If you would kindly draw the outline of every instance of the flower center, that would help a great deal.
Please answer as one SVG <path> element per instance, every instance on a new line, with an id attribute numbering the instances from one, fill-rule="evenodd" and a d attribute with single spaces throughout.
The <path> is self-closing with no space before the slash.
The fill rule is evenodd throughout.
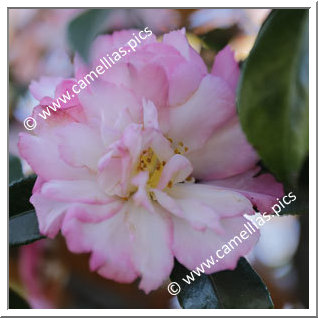
<path id="1" fill-rule="evenodd" d="M 174 153 L 177 154 L 182 154 L 182 155 L 186 153 L 189 150 L 187 146 L 185 146 L 183 142 L 174 142 L 171 138 L 167 138 L 171 144 L 172 148 L 174 149 Z"/>
<path id="2" fill-rule="evenodd" d="M 158 185 L 161 175 L 161 174 L 166 163 L 165 161 L 160 161 L 156 154 L 154 152 L 151 148 L 147 148 L 149 149 L 143 151 L 140 157 L 138 168 L 139 171 L 148 171 L 149 173 L 149 178 L 147 183 L 150 188 L 154 188 Z"/>

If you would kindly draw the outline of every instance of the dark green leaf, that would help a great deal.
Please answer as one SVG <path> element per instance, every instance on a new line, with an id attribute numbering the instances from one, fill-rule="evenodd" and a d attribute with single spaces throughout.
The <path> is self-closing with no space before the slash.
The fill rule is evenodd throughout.
<path id="1" fill-rule="evenodd" d="M 301 171 L 297 186 L 293 188 L 286 187 L 285 192 L 287 195 L 290 191 L 296 196 L 296 200 L 290 204 L 285 206 L 285 208 L 281 211 L 280 215 L 298 215 L 308 213 L 309 207 L 309 158 L 307 157 Z"/>
<path id="2" fill-rule="evenodd" d="M 238 263 L 236 269 L 232 271 L 228 270 L 208 275 L 203 274 L 199 277 L 194 274 L 195 280 L 189 285 L 181 279 L 189 275 L 189 271 L 180 264 L 176 262 L 175 267 L 171 276 L 171 280 L 176 282 L 181 286 L 181 291 L 178 295 L 178 299 L 182 307 L 186 309 L 198 309 L 207 308 L 214 309 L 218 308 L 233 309 L 247 309 L 251 308 L 258 309 L 264 309 L 273 308 L 273 304 L 266 286 L 258 275 L 244 258 L 240 258 Z"/>
<path id="3" fill-rule="evenodd" d="M 190 285 L 183 281 L 182 278 L 186 278 L 190 271 L 175 260 L 175 265 L 173 270 L 171 274 L 171 281 L 176 282 L 180 285 L 181 290 L 177 297 L 182 308 L 189 309 L 198 309 L 221 308 L 220 304 L 210 280 L 207 275 L 201 275 L 199 278 L 194 275 L 195 279 Z"/>
<path id="4" fill-rule="evenodd" d="M 10 154 L 9 157 L 9 184 L 11 184 L 13 182 L 23 178 L 23 175 L 21 163 L 19 158 L 15 156 Z"/>
<path id="5" fill-rule="evenodd" d="M 245 309 L 243 308 L 251 309 L 249 308 L 264 309 L 273 308 L 273 304 L 269 292 L 267 288 L 259 276 L 250 265 L 245 258 L 240 258 L 237 266 L 234 271 L 227 270 L 216 273 L 209 276 L 213 283 L 216 293 L 218 294 L 224 308 L 238 308 Z"/>
<path id="6" fill-rule="evenodd" d="M 36 215 L 33 206 L 29 201 L 32 194 L 32 190 L 35 182 L 35 176 L 30 176 L 30 177 L 20 180 L 10 185 L 9 190 L 9 242 L 10 246 L 26 244 L 42 238 L 44 237 L 39 233 L 39 229 Z"/>
<path id="7" fill-rule="evenodd" d="M 218 51 L 222 49 L 228 44 L 231 39 L 238 35 L 241 31 L 237 25 L 230 26 L 232 27 L 221 29 L 215 29 L 204 34 L 199 36 L 203 41 L 206 45 L 209 48 L 215 51 Z"/>
<path id="8" fill-rule="evenodd" d="M 84 61 L 88 62 L 89 58 L 89 53 L 91 44 L 97 35 L 104 30 L 106 18 L 111 10 L 109 9 L 91 9 L 86 11 L 71 21 L 68 27 L 68 38 L 70 45 L 73 50 L 78 52 L 84 60 Z"/>
<path id="9" fill-rule="evenodd" d="M 17 181 L 10 185 L 9 190 L 9 216 L 11 217 L 18 214 L 34 209 L 32 205 L 29 201 L 30 198 L 32 194 L 32 190 L 35 182 L 36 177 L 34 176 L 30 176 L 30 177 Z"/>
<path id="10" fill-rule="evenodd" d="M 39 228 L 38 224 L 37 217 L 34 210 L 30 210 L 14 216 L 9 219 L 9 246 L 15 246 L 19 245 L 28 244 L 34 241 L 44 238 L 39 232 Z"/>
<path id="11" fill-rule="evenodd" d="M 30 307 L 26 301 L 19 295 L 11 289 L 9 289 L 9 309 L 30 309 Z"/>
<path id="12" fill-rule="evenodd" d="M 275 176 L 287 186 L 294 186 L 297 182 L 301 168 L 308 153 L 308 137 L 309 133 L 308 122 L 308 10 L 298 9 L 282 9 L 273 11 L 263 25 L 253 48 L 244 64 L 238 92 L 238 111 L 243 129 L 248 139 L 258 152 L 264 163 Z"/>

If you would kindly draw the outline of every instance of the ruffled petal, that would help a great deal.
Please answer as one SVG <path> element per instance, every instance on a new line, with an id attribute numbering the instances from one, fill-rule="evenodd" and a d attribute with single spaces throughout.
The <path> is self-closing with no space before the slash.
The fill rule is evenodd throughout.
<path id="1" fill-rule="evenodd" d="M 77 202 L 95 204 L 102 204 L 115 200 L 105 194 L 99 186 L 95 180 L 79 180 L 52 180 L 44 183 L 41 189 L 41 193 L 47 197 L 54 200 L 65 202 Z"/>
<path id="2" fill-rule="evenodd" d="M 77 208 L 70 210 L 64 220 L 62 227 L 62 232 L 66 240 L 68 247 L 72 252 L 79 253 L 84 253 L 91 252 L 90 263 L 91 270 L 95 270 L 101 275 L 106 278 L 114 280 L 121 283 L 128 283 L 132 282 L 136 279 L 138 274 L 134 267 L 131 255 L 131 243 L 129 229 L 126 225 L 125 218 L 127 217 L 126 212 L 126 206 L 122 204 L 122 209 L 111 217 L 101 222 L 95 223 L 89 223 L 80 221 L 77 217 Z M 107 210 L 107 205 L 103 207 Z"/>
<path id="3" fill-rule="evenodd" d="M 189 44 L 186 37 L 186 33 L 185 28 L 184 28 L 180 30 L 172 31 L 169 33 L 164 35 L 163 39 L 163 43 L 173 47 L 188 61 L 191 60 L 193 64 L 195 64 L 201 72 L 206 72 L 206 67 L 201 57 L 200 56 Z"/>
<path id="4" fill-rule="evenodd" d="M 160 180 L 157 186 L 158 189 L 162 189 L 166 187 L 169 181 L 171 181 L 173 185 L 174 184 L 182 182 L 190 175 L 192 171 L 192 167 L 191 164 L 187 158 L 181 155 L 176 154 L 172 157 L 169 160 L 164 167 L 161 176 Z"/>
<path id="5" fill-rule="evenodd" d="M 155 213 L 154 208 L 150 199 L 146 188 L 149 175 L 148 171 L 143 171 L 138 174 L 132 179 L 132 182 L 138 189 L 134 195 L 133 194 L 133 199 L 136 206 L 140 206 L 147 210 L 148 211 Z"/>
<path id="6" fill-rule="evenodd" d="M 20 133 L 18 145 L 21 157 L 27 161 L 35 173 L 46 180 L 55 179 L 71 180 L 81 178 L 85 179 L 90 178 L 90 174 L 86 167 L 82 167 L 76 168 L 69 165 L 64 162 L 61 157 L 58 149 L 59 139 L 57 135 L 47 130 L 47 133 L 36 136 L 30 134 Z"/>
<path id="7" fill-rule="evenodd" d="M 152 101 L 159 109 L 166 106 L 168 97 L 168 91 L 169 85 L 168 81 L 167 76 L 163 67 L 154 63 L 148 64 L 139 70 L 132 65 L 128 65 L 129 69 L 129 73 L 131 81 L 129 87 L 140 100 L 144 99 Z"/>
<path id="8" fill-rule="evenodd" d="M 45 97 L 49 97 L 54 98 L 55 96 L 55 92 L 56 86 L 64 79 L 60 77 L 44 77 L 46 76 L 39 78 L 39 81 L 32 81 L 29 87 L 30 91 L 34 98 L 35 98 L 39 101 L 43 99 Z"/>
<path id="9" fill-rule="evenodd" d="M 162 209 L 157 205 L 155 205 L 155 209 L 156 213 L 151 213 L 143 208 L 131 206 L 129 213 L 128 222 L 132 238 L 133 261 L 137 270 L 141 274 L 141 279 L 139 287 L 148 293 L 152 290 L 157 289 L 169 276 L 173 267 L 173 255 L 171 250 L 172 238 L 172 229 L 169 220 Z"/>
<path id="10" fill-rule="evenodd" d="M 135 96 L 130 92 L 122 87 L 121 88 L 117 87 L 113 84 L 102 82 L 97 82 L 90 86 L 91 91 L 86 90 L 82 91 L 79 97 L 85 113 L 91 125 L 102 129 L 103 125 L 109 128 L 115 128 L 119 113 L 128 107 L 131 118 L 133 118 L 134 122 L 141 122 L 142 114 L 142 109 Z"/>
<path id="11" fill-rule="evenodd" d="M 156 198 L 159 204 L 163 206 L 166 210 L 179 217 L 188 221 L 194 228 L 202 230 L 208 227 L 222 234 L 223 230 L 220 223 L 220 219 L 246 214 L 254 214 L 251 203 L 243 195 L 239 195 L 234 191 L 218 191 L 213 187 L 200 184 L 179 184 L 163 192 L 153 189 Z"/>
<path id="12" fill-rule="evenodd" d="M 256 167 L 245 172 L 241 174 L 228 178 L 221 180 L 215 180 L 207 182 L 206 183 L 215 187 L 226 189 L 238 192 L 242 194 L 247 197 L 260 212 L 272 213 L 271 207 L 277 203 L 277 199 L 281 198 L 284 194 L 283 184 L 277 182 L 273 176 L 267 173 L 265 174 L 258 175 L 260 168 Z"/>
<path id="13" fill-rule="evenodd" d="M 58 99 L 62 99 L 62 103 L 60 101 L 61 109 L 66 109 L 72 107 L 79 106 L 79 100 L 77 95 L 73 93 L 72 87 L 77 83 L 74 79 L 67 79 L 62 81 L 57 85 L 55 92 L 55 98 Z M 63 100 L 67 102 L 65 104 Z"/>
<path id="14" fill-rule="evenodd" d="M 54 238 L 60 230 L 65 213 L 70 205 L 64 202 L 58 202 L 54 200 L 51 200 L 39 193 L 36 193 L 31 196 L 30 201 L 35 208 L 38 220 L 40 233 L 50 238 Z"/>
<path id="15" fill-rule="evenodd" d="M 100 134 L 90 127 L 86 125 L 79 123 L 70 123 L 68 126 L 60 128 L 57 133 L 60 138 L 60 142 L 58 148 L 61 156 L 64 161 L 68 164 L 75 167 L 81 167 L 85 166 L 94 171 L 97 171 L 97 167 L 99 159 L 103 155 L 104 151 L 104 146 Z"/>
<path id="16" fill-rule="evenodd" d="M 120 47 L 124 49 L 128 52 L 127 55 L 127 59 L 131 55 L 135 55 L 135 52 L 131 52 L 131 49 L 127 42 L 133 39 L 133 35 L 138 34 L 140 30 L 135 29 L 131 29 L 127 30 L 116 31 L 110 35 L 101 35 L 96 38 L 92 46 L 91 53 L 92 61 L 98 60 L 103 57 L 107 58 L 107 53 L 111 54 L 115 51 L 118 51 Z M 156 42 L 156 38 L 153 33 L 144 40 L 139 43 L 135 49 L 136 51 L 140 50 L 144 46 Z"/>
<path id="17" fill-rule="evenodd" d="M 208 74 L 202 81 L 198 89 L 186 103 L 180 106 L 171 108 L 169 116 L 170 124 L 170 128 L 167 134 L 173 141 L 177 143 L 182 142 L 191 152 L 203 146 L 205 142 L 209 139 L 213 132 L 223 124 L 235 114 L 235 109 L 234 96 L 225 82 L 221 79 Z"/>
<path id="18" fill-rule="evenodd" d="M 231 49 L 230 46 L 227 46 L 219 52 L 218 53 L 215 58 L 211 73 L 213 75 L 220 77 L 226 81 L 234 93 L 236 90 L 237 85 L 239 78 L 240 72 L 238 64 L 235 60 L 234 57 L 234 53 Z"/>
<path id="19" fill-rule="evenodd" d="M 186 102 L 191 96 L 198 88 L 203 78 L 207 73 L 205 70 L 200 70 L 196 64 L 195 66 L 192 62 L 186 61 L 179 63 L 179 65 L 174 72 L 171 73 L 169 80 L 169 106 L 178 106 Z"/>
<path id="20" fill-rule="evenodd" d="M 231 243 L 234 248 L 227 254 L 223 253 L 226 249 L 225 245 L 229 246 L 229 241 L 233 239 L 236 236 L 240 236 L 240 232 L 247 229 L 243 226 L 248 221 L 242 216 L 226 218 L 220 221 L 225 233 L 219 234 L 210 229 L 207 229 L 203 231 L 199 231 L 194 229 L 185 221 L 179 218 L 173 217 L 174 233 L 174 239 L 173 248 L 174 254 L 180 263 L 181 263 L 190 270 L 194 270 L 198 267 L 200 267 L 203 262 L 207 263 L 207 259 L 211 260 L 211 255 L 214 259 L 216 263 L 209 268 L 205 268 L 205 274 L 210 274 L 222 270 L 235 269 L 237 262 L 241 256 L 246 255 L 251 250 L 258 240 L 259 236 L 259 231 L 257 230 L 245 240 L 241 239 L 239 240 L 237 245 L 233 242 Z M 219 254 L 225 258 L 218 259 L 215 253 L 219 250 L 223 251 Z M 192 253 L 188 253 L 190 249 Z"/>
<path id="21" fill-rule="evenodd" d="M 218 232 L 222 232 L 223 230 L 220 225 L 219 221 L 220 217 L 215 213 L 211 207 L 203 203 L 190 198 L 186 198 L 182 200 L 176 200 L 165 192 L 154 189 L 153 192 L 159 204 L 168 211 L 177 216 L 188 221 L 192 227 L 198 230 L 203 230 L 207 227 L 211 228 Z"/>
<path id="22" fill-rule="evenodd" d="M 159 128 L 158 119 L 158 113 L 156 108 L 152 101 L 149 101 L 143 100 L 143 117 L 144 127 L 145 129 L 149 128 L 153 129 L 157 129 Z"/>
<path id="23" fill-rule="evenodd" d="M 127 195 L 129 179 L 131 175 L 131 171 L 137 160 L 142 149 L 142 129 L 141 125 L 130 124 L 125 130 L 121 139 L 110 146 L 108 152 L 100 160 L 98 164 L 99 173 L 98 180 L 101 187 L 110 195 L 116 194 L 122 197 Z"/>
<path id="24" fill-rule="evenodd" d="M 193 176 L 197 179 L 202 180 L 207 180 L 220 179 L 235 175 L 243 172 L 254 167 L 259 159 L 258 156 L 252 147 L 248 142 L 241 128 L 237 117 L 236 116 L 214 133 L 204 146 L 196 151 L 191 153 L 187 156 L 191 162 L 194 168 Z"/>

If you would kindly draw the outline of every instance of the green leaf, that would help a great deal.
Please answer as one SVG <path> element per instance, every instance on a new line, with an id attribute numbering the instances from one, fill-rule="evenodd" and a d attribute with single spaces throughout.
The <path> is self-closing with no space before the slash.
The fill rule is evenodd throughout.
<path id="1" fill-rule="evenodd" d="M 216 291 L 222 302 L 224 308 L 247 308 L 266 309 L 273 308 L 273 304 L 268 290 L 264 283 L 259 276 L 250 265 L 245 258 L 240 258 L 237 266 L 234 271 L 226 270 L 210 275 L 212 281 Z"/>
<path id="2" fill-rule="evenodd" d="M 9 245 L 12 246 L 27 244 L 44 237 L 39 232 L 39 228 L 37 219 L 33 205 L 29 201 L 32 194 L 32 190 L 35 182 L 35 176 L 30 176 L 30 177 L 20 180 L 10 185 L 9 190 Z"/>
<path id="3" fill-rule="evenodd" d="M 86 11 L 71 21 L 68 27 L 68 38 L 70 45 L 73 50 L 78 52 L 84 60 L 84 61 L 88 62 L 89 58 L 89 53 L 91 44 L 97 35 L 101 33 L 104 30 L 106 18 L 111 10 L 109 9 L 91 9 Z"/>
<path id="4" fill-rule="evenodd" d="M 9 309 L 30 309 L 30 307 L 26 301 L 23 298 L 10 288 L 9 291 Z"/>
<path id="5" fill-rule="evenodd" d="M 260 31 L 253 48 L 243 66 L 238 93 L 238 112 L 243 129 L 249 141 L 257 151 L 264 163 L 275 176 L 287 186 L 295 186 L 305 159 L 308 153 L 309 145 L 308 74 L 308 10 L 300 9 L 282 9 L 273 11 L 264 23 Z"/>
<path id="6" fill-rule="evenodd" d="M 204 34 L 199 36 L 203 41 L 207 47 L 215 51 L 219 51 L 225 47 L 229 42 L 231 39 L 238 35 L 241 31 L 237 25 L 234 25 L 228 28 L 216 29 L 215 29 Z"/>
<path id="7" fill-rule="evenodd" d="M 180 304 L 182 308 L 189 309 L 201 309 L 222 308 L 214 289 L 214 288 L 208 276 L 206 275 L 202 275 L 197 278 L 194 274 L 195 280 L 189 285 L 181 279 L 188 277 L 186 276 L 189 275 L 189 270 L 187 269 L 175 260 L 175 265 L 172 272 L 170 277 L 171 281 L 176 282 L 180 285 L 181 290 L 177 297 Z"/>
<path id="8" fill-rule="evenodd" d="M 13 182 L 23 178 L 23 174 L 22 169 L 21 162 L 19 158 L 11 154 L 9 156 L 9 184 L 11 184 Z"/>
<path id="9" fill-rule="evenodd" d="M 205 275 L 203 274 L 199 277 L 193 274 L 195 280 L 189 285 L 181 279 L 189 275 L 189 271 L 180 264 L 176 262 L 174 269 L 171 275 L 171 280 L 176 282 L 181 286 L 181 291 L 178 295 L 178 299 L 182 307 L 186 309 L 199 309 L 206 308 L 215 309 L 219 308 L 230 309 L 266 309 L 273 308 L 273 304 L 267 288 L 261 279 L 248 263 L 244 257 L 239 259 L 236 269 L 232 271 L 228 270 L 215 273 L 211 275 Z"/>
<path id="10" fill-rule="evenodd" d="M 16 246 L 21 245 L 28 244 L 34 241 L 44 238 L 44 236 L 39 233 L 39 228 L 36 214 L 34 210 L 30 210 L 14 216 L 9 218 L 9 246 Z"/>
<path id="11" fill-rule="evenodd" d="M 287 195 L 291 191 L 296 196 L 296 200 L 290 204 L 285 206 L 280 213 L 280 215 L 298 215 L 308 213 L 309 209 L 309 157 L 307 157 L 301 171 L 297 186 L 293 188 L 286 187 L 285 192 Z"/>
<path id="12" fill-rule="evenodd" d="M 35 182 L 36 177 L 35 176 L 31 176 L 24 179 L 18 181 L 11 184 L 9 188 L 9 216 L 11 217 L 18 214 L 34 209 L 32 205 L 29 201 L 30 198 L 32 194 L 32 190 Z"/>

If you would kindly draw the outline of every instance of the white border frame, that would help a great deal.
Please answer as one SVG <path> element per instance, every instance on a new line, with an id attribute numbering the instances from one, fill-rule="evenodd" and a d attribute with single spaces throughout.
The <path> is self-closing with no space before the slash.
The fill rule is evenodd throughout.
<path id="1" fill-rule="evenodd" d="M 6 261 L 2 257 L 1 268 L 0 303 L 0 316 L 112 316 L 128 315 L 135 316 L 207 316 L 294 316 L 316 316 L 316 8 L 316 1 L 272 0 L 255 2 L 244 0 L 239 2 L 226 0 L 210 2 L 199 0 L 194 1 L 182 0 L 173 1 L 173 6 L 170 0 L 162 0 L 157 4 L 163 7 L 190 8 L 195 7 L 230 7 L 240 7 L 266 8 L 273 7 L 277 8 L 292 7 L 310 8 L 309 13 L 309 61 L 310 65 L 309 72 L 309 109 L 310 135 L 309 139 L 310 151 L 309 163 L 310 167 L 309 190 L 309 204 L 310 208 L 309 221 L 309 276 L 309 309 L 246 309 L 236 310 L 196 309 L 191 310 L 177 309 L 27 309 L 7 309 L 8 282 L 7 278 L 8 270 L 7 220 L 8 202 L 6 194 L 8 193 L 7 180 L 3 176 L 1 183 L 1 194 L 2 202 L 6 202 L 5 208 L 2 209 L 1 217 L 2 221 L 0 233 L 1 239 L 1 255 L 6 255 Z M 1 132 L 1 143 L 2 149 L 7 148 L 8 121 L 7 98 L 8 86 L 7 73 L 7 52 L 2 48 L 1 53 L 1 71 L 2 77 L 0 89 L 3 102 L 0 109 L 3 126 L 0 126 Z M 26 2 L 19 0 L 6 1 L 5 6 L 1 6 L 1 43 L 7 43 L 7 7 L 25 7 Z M 64 8 L 73 7 L 87 7 L 87 1 L 55 0 L 52 4 L 56 7 Z M 150 7 L 150 2 L 136 0 L 132 2 L 122 1 L 122 7 Z M 38 0 L 28 0 L 28 7 L 49 7 L 46 2 Z M 2 176 L 6 175 L 8 170 L 7 156 L 2 155 L 0 159 L 3 172 Z M 104 7 L 106 1 L 90 0 L 90 7 Z M 151 7 L 160 7 L 154 5 Z"/>

